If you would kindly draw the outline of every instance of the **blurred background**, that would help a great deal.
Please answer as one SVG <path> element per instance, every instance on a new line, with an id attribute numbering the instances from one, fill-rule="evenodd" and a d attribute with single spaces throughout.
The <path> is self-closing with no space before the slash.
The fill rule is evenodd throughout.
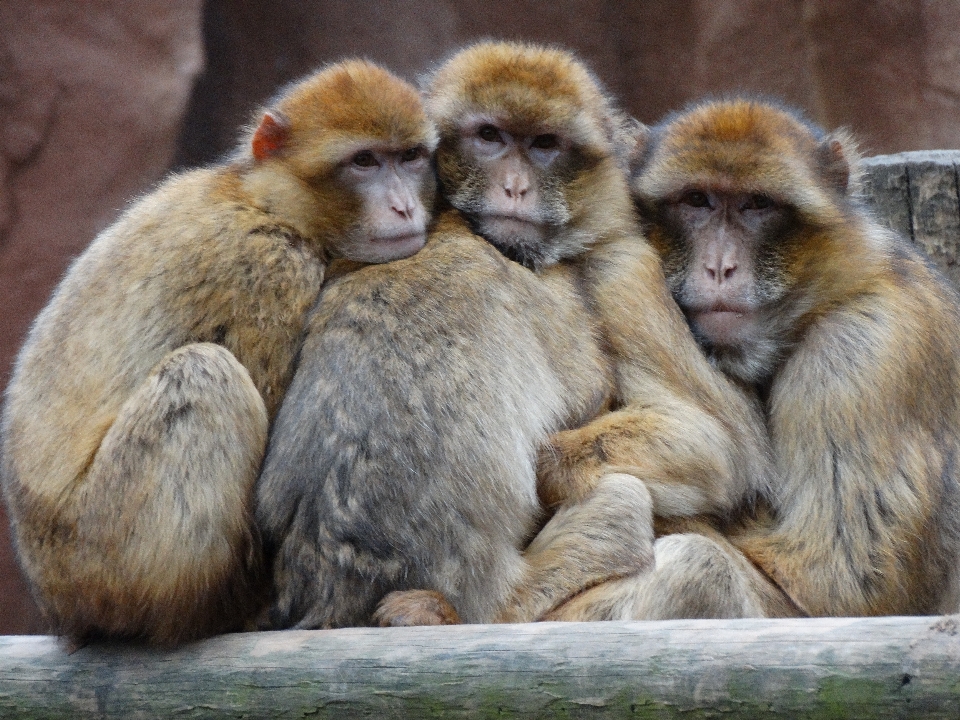
<path id="1" fill-rule="evenodd" d="M 153 185 L 169 171 L 216 159 L 232 146 L 237 129 L 278 86 L 327 61 L 350 55 L 368 56 L 412 80 L 456 47 L 479 38 L 527 39 L 566 45 L 584 58 L 628 112 L 648 124 L 701 95 L 732 90 L 758 91 L 782 97 L 827 127 L 850 126 L 870 154 L 937 148 L 960 148 L 960 3 L 956 0 L 514 0 L 382 0 L 206 0 L 3 0 L 0 4 L 0 388 L 5 387 L 16 350 L 67 264 L 117 215 L 129 199 Z M 0 517 L 0 634 L 38 632 L 44 630 L 18 572 L 6 532 L 6 517 Z"/>

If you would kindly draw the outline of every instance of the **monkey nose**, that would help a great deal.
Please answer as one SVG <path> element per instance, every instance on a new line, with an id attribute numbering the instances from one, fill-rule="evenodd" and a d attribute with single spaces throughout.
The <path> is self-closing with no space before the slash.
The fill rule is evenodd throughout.
<path id="1" fill-rule="evenodd" d="M 390 208 L 406 220 L 412 219 L 416 206 L 414 200 L 408 195 L 396 195 L 391 199 Z"/>
<path id="2" fill-rule="evenodd" d="M 707 277 L 713 282 L 719 285 L 732 279 L 737 269 L 736 263 L 721 263 L 714 265 L 705 265 L 704 267 Z"/>
<path id="3" fill-rule="evenodd" d="M 526 195 L 530 186 L 528 180 L 524 177 L 518 174 L 508 174 L 503 183 L 503 188 L 505 193 L 508 198 L 519 200 L 523 199 Z"/>

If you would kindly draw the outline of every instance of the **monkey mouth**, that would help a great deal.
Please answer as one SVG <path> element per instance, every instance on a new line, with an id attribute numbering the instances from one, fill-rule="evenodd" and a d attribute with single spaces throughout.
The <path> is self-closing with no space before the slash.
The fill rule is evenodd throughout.
<path id="1" fill-rule="evenodd" d="M 689 308 L 686 313 L 690 323 L 695 332 L 705 338 L 713 345 L 726 346 L 739 344 L 748 328 L 752 324 L 753 312 L 749 306 L 738 304 L 717 303 L 705 308 Z"/>
<path id="2" fill-rule="evenodd" d="M 543 227 L 539 222 L 532 218 L 515 215 L 485 215 L 481 220 L 480 225 L 482 234 L 496 237 L 504 242 L 511 238 L 516 238 L 521 241 L 530 242 L 535 242 L 543 239 Z"/>
<path id="3" fill-rule="evenodd" d="M 345 249 L 343 255 L 349 259 L 364 262 L 386 262 L 411 256 L 418 252 L 426 243 L 426 232 L 414 232 L 392 235 L 386 235 L 374 236 L 350 249 Z"/>

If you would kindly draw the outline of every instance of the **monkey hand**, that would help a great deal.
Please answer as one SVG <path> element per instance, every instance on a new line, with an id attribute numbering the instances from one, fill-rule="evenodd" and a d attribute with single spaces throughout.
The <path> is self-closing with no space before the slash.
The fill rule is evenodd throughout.
<path id="1" fill-rule="evenodd" d="M 380 627 L 400 627 L 434 625 L 452 625 L 461 623 L 460 617 L 452 605 L 438 592 L 426 590 L 391 591 L 380 602 L 373 615 L 373 622 Z"/>
<path id="2" fill-rule="evenodd" d="M 599 440 L 588 426 L 575 430 L 563 431 L 553 434 L 540 449 L 537 464 L 537 489 L 539 498 L 545 507 L 553 507 L 572 502 L 578 502 L 588 495 L 604 472 L 605 457 Z"/>

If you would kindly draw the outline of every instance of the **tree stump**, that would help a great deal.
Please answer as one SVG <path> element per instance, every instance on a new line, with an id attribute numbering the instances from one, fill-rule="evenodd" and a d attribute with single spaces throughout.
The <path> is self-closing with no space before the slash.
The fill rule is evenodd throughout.
<path id="1" fill-rule="evenodd" d="M 956 286 L 960 288 L 960 187 L 960 151 L 956 150 L 908 152 L 867 158 L 864 163 L 865 201 L 887 225 L 925 250 Z"/>

